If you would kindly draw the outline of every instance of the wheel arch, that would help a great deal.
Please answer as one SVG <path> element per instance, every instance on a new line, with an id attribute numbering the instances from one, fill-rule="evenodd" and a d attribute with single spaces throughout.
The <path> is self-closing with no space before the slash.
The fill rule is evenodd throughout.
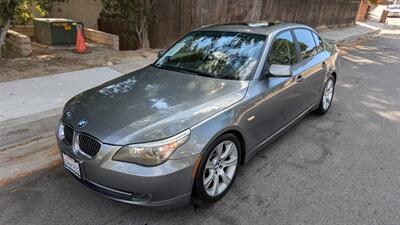
<path id="1" fill-rule="evenodd" d="M 234 127 L 236 126 L 232 127 L 228 127 L 222 130 L 215 135 L 214 136 L 206 145 L 204 149 L 204 150 L 209 148 L 210 145 L 219 137 L 225 134 L 232 134 L 238 138 L 240 145 L 241 152 L 240 153 L 240 163 L 242 166 L 245 162 L 246 152 L 246 142 L 245 137 L 239 127 Z"/>
<path id="2" fill-rule="evenodd" d="M 222 134 L 226 134 L 229 133 L 234 135 L 238 138 L 240 145 L 241 152 L 240 153 L 240 164 L 243 165 L 245 161 L 246 153 L 246 149 L 245 140 L 243 134 L 237 130 L 229 130 Z"/>
<path id="3" fill-rule="evenodd" d="M 337 79 L 337 75 L 336 71 L 334 71 L 330 74 L 334 77 L 335 81 L 336 84 Z"/>

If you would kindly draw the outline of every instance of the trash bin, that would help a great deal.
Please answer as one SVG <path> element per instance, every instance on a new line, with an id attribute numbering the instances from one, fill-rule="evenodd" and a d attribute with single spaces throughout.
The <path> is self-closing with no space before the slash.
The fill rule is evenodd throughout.
<path id="1" fill-rule="evenodd" d="M 77 30 L 76 26 L 79 24 L 84 25 L 80 22 L 77 22 L 72 20 L 61 18 L 35 18 L 34 23 L 35 37 L 38 42 L 50 45 L 71 45 L 75 44 L 76 40 L 76 36 Z"/>

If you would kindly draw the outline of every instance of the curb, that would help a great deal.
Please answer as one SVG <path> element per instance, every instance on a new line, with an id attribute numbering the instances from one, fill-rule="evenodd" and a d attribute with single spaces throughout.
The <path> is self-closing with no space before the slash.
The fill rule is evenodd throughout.
<path id="1" fill-rule="evenodd" d="M 54 134 L 59 119 L 61 114 L 62 108 L 59 108 L 35 114 L 20 118 L 8 120 L 0 123 L 0 151 L 5 151 L 3 150 L 9 149 L 24 142 L 40 138 L 44 136 L 48 136 L 50 132 Z"/>
<path id="2" fill-rule="evenodd" d="M 23 177 L 28 176 L 32 174 L 48 168 L 59 166 L 62 162 L 60 153 L 56 144 L 56 140 L 54 134 L 53 135 L 19 145 L 7 150 L 0 151 L 0 187 L 7 185 Z"/>

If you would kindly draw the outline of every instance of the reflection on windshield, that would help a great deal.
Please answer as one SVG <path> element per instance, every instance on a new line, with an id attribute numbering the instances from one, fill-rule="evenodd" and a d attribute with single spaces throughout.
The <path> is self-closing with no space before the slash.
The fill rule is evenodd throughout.
<path id="1" fill-rule="evenodd" d="M 260 53 L 266 38 L 264 35 L 242 33 L 209 31 L 198 31 L 190 34 L 176 44 L 159 59 L 155 64 L 156 67 L 184 72 L 194 73 L 203 76 L 208 76 L 217 78 L 237 80 L 245 80 L 249 78 L 256 67 Z"/>

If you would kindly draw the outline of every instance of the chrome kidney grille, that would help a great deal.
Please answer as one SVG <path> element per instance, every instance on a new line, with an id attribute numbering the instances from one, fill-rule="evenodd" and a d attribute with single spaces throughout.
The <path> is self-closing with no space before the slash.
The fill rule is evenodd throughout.
<path id="1" fill-rule="evenodd" d="M 72 145 L 72 147 L 75 152 L 79 152 L 86 156 L 90 158 L 92 158 L 97 155 L 101 147 L 101 142 L 100 142 L 94 138 L 89 135 L 82 133 L 75 132 L 69 125 L 64 124 L 65 128 L 64 129 L 64 133 L 65 137 L 63 141 L 64 143 L 68 145 Z"/>
<path id="2" fill-rule="evenodd" d="M 80 151 L 91 157 L 92 157 L 96 156 L 100 149 L 101 145 L 97 140 L 88 135 L 84 134 L 79 134 L 78 137 L 79 143 L 79 147 Z"/>
<path id="3" fill-rule="evenodd" d="M 63 140 L 65 144 L 70 145 L 72 145 L 73 140 L 74 130 L 69 126 L 64 124 L 64 140 Z"/>

